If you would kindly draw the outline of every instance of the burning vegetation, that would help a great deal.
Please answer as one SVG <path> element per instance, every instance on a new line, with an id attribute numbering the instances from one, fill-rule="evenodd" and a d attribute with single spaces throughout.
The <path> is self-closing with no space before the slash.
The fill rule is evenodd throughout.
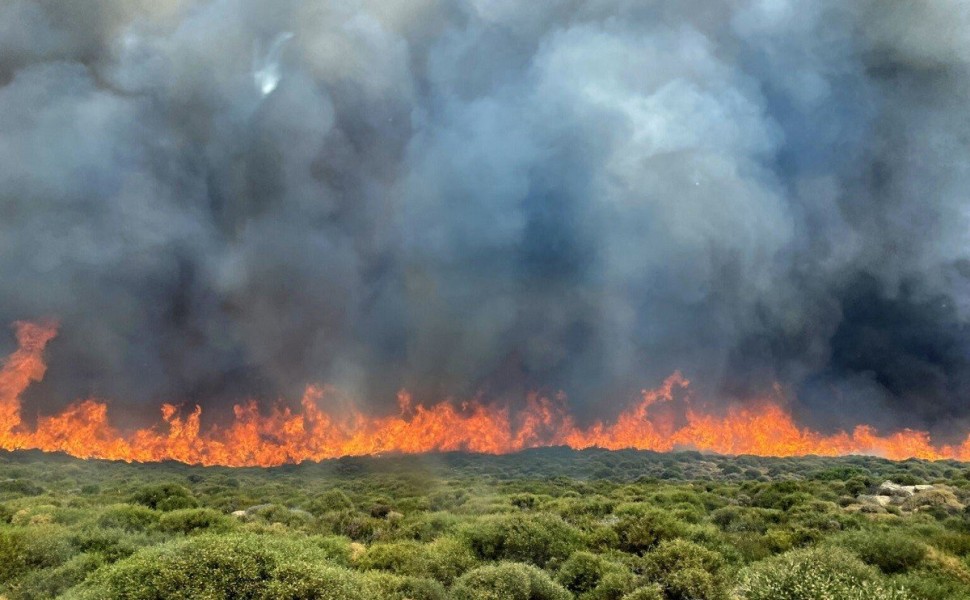
<path id="1" fill-rule="evenodd" d="M 851 431 L 826 435 L 800 427 L 777 400 L 765 399 L 715 413 L 694 408 L 689 401 L 689 381 L 675 372 L 657 389 L 643 391 L 640 399 L 613 420 L 580 427 L 569 414 L 564 397 L 530 396 L 521 411 L 477 401 L 458 403 L 446 400 L 429 406 L 415 405 L 406 391 L 399 392 L 399 413 L 392 415 L 369 415 L 355 409 L 327 412 L 327 396 L 338 391 L 314 385 L 308 386 L 297 410 L 277 406 L 265 415 L 253 399 L 235 406 L 230 424 L 201 427 L 201 409 L 163 404 L 158 426 L 123 432 L 111 425 L 107 403 L 93 399 L 80 400 L 58 414 L 38 416 L 33 427 L 24 424 L 21 395 L 31 383 L 41 380 L 45 374 L 44 348 L 57 334 L 56 324 L 22 322 L 15 324 L 19 348 L 7 358 L 0 373 L 0 448 L 60 451 L 79 457 L 143 462 L 171 460 L 195 464 L 237 466 L 268 466 L 348 456 L 388 453 L 420 453 L 461 450 L 489 454 L 503 454 L 543 446 L 668 451 L 685 448 L 718 453 L 770 456 L 871 454 L 893 459 L 970 459 L 970 438 L 961 445 L 935 445 L 926 432 L 906 430 L 884 435 L 863 424 Z M 687 394 L 682 416 L 675 418 L 657 408 Z"/>

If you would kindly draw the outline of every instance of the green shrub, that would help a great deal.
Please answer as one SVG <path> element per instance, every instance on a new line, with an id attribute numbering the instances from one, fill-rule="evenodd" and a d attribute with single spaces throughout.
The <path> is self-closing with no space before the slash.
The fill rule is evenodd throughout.
<path id="1" fill-rule="evenodd" d="M 263 600 L 349 600 L 353 599 L 408 600 L 445 600 L 447 596 L 444 588 L 440 583 L 427 579 L 380 574 L 359 573 L 335 566 L 305 561 L 291 561 L 278 566 L 263 590 L 251 598 Z M 231 599 L 240 597 L 232 594 Z"/>
<path id="2" fill-rule="evenodd" d="M 677 520 L 665 511 L 642 505 L 627 505 L 619 507 L 616 513 L 617 521 L 614 527 L 618 535 L 620 549 L 632 553 L 641 554 L 653 548 L 663 540 L 676 538 L 685 535 L 687 530 L 686 524 Z"/>
<path id="3" fill-rule="evenodd" d="M 353 540 L 363 542 L 369 542 L 373 540 L 380 526 L 380 521 L 350 510 L 326 513 L 319 518 L 319 526 L 324 530 L 339 535 L 345 536 Z"/>
<path id="4" fill-rule="evenodd" d="M 525 493 L 521 494 L 516 494 L 510 497 L 509 500 L 510 504 L 515 507 L 524 510 L 531 510 L 536 508 L 539 503 L 539 497 L 533 494 Z"/>
<path id="5" fill-rule="evenodd" d="M 567 589 L 585 600 L 599 600 L 618 599 L 626 593 L 632 591 L 635 586 L 636 578 L 628 568 L 598 555 L 585 551 L 579 551 L 573 553 L 560 567 L 556 575 L 556 580 Z"/>
<path id="6" fill-rule="evenodd" d="M 444 596 L 444 587 L 427 579 L 390 576 L 372 577 L 345 569 L 329 562 L 332 556 L 341 561 L 341 554 L 347 552 L 347 542 L 332 538 L 280 538 L 247 534 L 216 534 L 206 533 L 144 549 L 130 557 L 100 570 L 82 584 L 71 591 L 71 597 L 92 599 L 120 597 L 132 599 L 189 598 L 250 598 L 254 599 L 299 598 L 326 598 L 339 599 L 363 597 L 422 600 L 441 600 Z"/>
<path id="7" fill-rule="evenodd" d="M 889 574 L 904 573 L 919 566 L 927 555 L 927 547 L 923 544 L 902 533 L 894 531 L 865 531 L 852 534 L 839 539 L 839 543 L 851 549 L 864 563 L 878 567 L 882 572 Z"/>
<path id="8" fill-rule="evenodd" d="M 131 498 L 132 502 L 146 506 L 150 508 L 164 511 L 198 507 L 198 502 L 187 488 L 175 483 L 161 483 L 142 487 L 133 494 Z"/>
<path id="9" fill-rule="evenodd" d="M 444 534 L 454 532 L 461 523 L 461 518 L 454 514 L 443 512 L 433 512 L 409 516 L 400 526 L 398 531 L 401 537 L 428 542 Z"/>
<path id="10" fill-rule="evenodd" d="M 424 575 L 428 569 L 426 553 L 423 545 L 413 541 L 399 541 L 401 542 L 379 543 L 370 546 L 356 561 L 356 566 L 362 570 L 378 569 L 404 575 Z"/>
<path id="11" fill-rule="evenodd" d="M 646 586 L 640 587 L 626 595 L 622 596 L 621 600 L 666 600 L 662 588 L 657 584 L 651 584 Z"/>
<path id="12" fill-rule="evenodd" d="M 625 595 L 635 590 L 643 582 L 632 571 L 624 567 L 605 572 L 596 587 L 579 597 L 583 600 L 618 600 Z"/>
<path id="13" fill-rule="evenodd" d="M 462 506 L 469 500 L 469 493 L 465 490 L 447 490 L 433 493 L 429 499 L 430 502 L 429 509 L 435 511 L 453 510 Z"/>
<path id="14" fill-rule="evenodd" d="M 318 516 L 327 512 L 350 510 L 354 510 L 354 505 L 350 498 L 343 490 L 330 490 L 316 497 L 307 504 L 307 510 L 311 513 Z"/>
<path id="15" fill-rule="evenodd" d="M 970 598 L 970 582 L 965 578 L 954 577 L 949 574 L 931 571 L 916 571 L 894 577 L 893 581 L 911 592 L 914 597 L 920 600 L 949 600 Z"/>
<path id="16" fill-rule="evenodd" d="M 722 530 L 728 532 L 751 532 L 764 534 L 767 530 L 769 522 L 766 517 L 763 509 L 734 506 L 728 506 L 713 511 L 710 516 L 712 522 Z"/>
<path id="17" fill-rule="evenodd" d="M 720 600 L 728 598 L 728 593 L 723 580 L 716 575 L 694 567 L 689 567 L 668 573 L 663 579 L 661 586 L 667 600 Z"/>
<path id="18" fill-rule="evenodd" d="M 403 541 L 375 544 L 366 549 L 354 562 L 357 567 L 364 570 L 381 570 L 400 575 L 432 578 L 449 585 L 453 580 L 475 565 L 476 561 L 473 553 L 465 544 L 455 538 L 442 538 L 431 543 L 423 544 L 413 541 Z"/>
<path id="19" fill-rule="evenodd" d="M 312 536 L 305 539 L 305 543 L 313 548 L 314 553 L 321 555 L 329 562 L 339 566 L 349 566 L 352 552 L 350 540 L 344 537 L 338 536 Z"/>
<path id="20" fill-rule="evenodd" d="M 567 589 L 573 593 L 580 594 L 591 590 L 597 586 L 608 568 L 609 562 L 597 555 L 586 551 L 579 551 L 573 553 L 560 567 L 556 575 L 556 580 Z"/>
<path id="21" fill-rule="evenodd" d="M 291 527 L 298 527 L 308 525 L 312 519 L 312 515 L 305 511 L 291 509 L 279 504 L 268 504 L 262 506 L 251 508 L 247 511 L 249 515 L 260 521 L 267 523 L 279 523 Z"/>
<path id="22" fill-rule="evenodd" d="M 66 561 L 72 553 L 67 531 L 59 527 L 49 526 L 23 528 L 0 528 L 0 585 L 9 583 L 30 571 L 58 566 Z"/>
<path id="23" fill-rule="evenodd" d="M 616 501 L 601 495 L 579 498 L 571 500 L 562 505 L 559 511 L 562 517 L 567 520 L 576 520 L 586 518 L 591 518 L 600 519 L 611 513 L 617 505 Z"/>
<path id="24" fill-rule="evenodd" d="M 449 586 L 452 581 L 472 568 L 477 564 L 476 558 L 473 552 L 462 540 L 452 537 L 442 537 L 426 545 L 427 575 Z"/>
<path id="25" fill-rule="evenodd" d="M 161 515 L 154 510 L 140 505 L 124 504 L 118 504 L 110 507 L 102 513 L 98 520 L 98 525 L 103 528 L 117 528 L 129 531 L 141 531 L 146 530 L 158 523 Z"/>
<path id="26" fill-rule="evenodd" d="M 247 587 L 236 590 L 229 588 L 219 588 L 211 591 L 209 595 L 177 596 L 179 598 L 189 598 L 202 597 L 215 599 L 290 600 L 347 600 L 352 598 L 371 599 L 376 600 L 382 598 L 381 589 L 376 581 L 368 579 L 361 574 L 339 567 L 303 560 L 292 560 L 273 568 L 272 577 L 262 583 L 246 582 Z M 167 598 L 167 596 L 127 596 L 133 600 L 141 598 Z"/>
<path id="27" fill-rule="evenodd" d="M 163 513 L 158 522 L 158 530 L 167 533 L 174 533 L 187 534 L 202 531 L 225 532 L 233 528 L 235 524 L 230 518 L 215 510 L 204 508 L 186 508 Z"/>
<path id="28" fill-rule="evenodd" d="M 55 567 L 32 571 L 25 577 L 11 586 L 8 590 L 9 595 L 12 600 L 44 600 L 56 597 L 84 580 L 88 575 L 101 566 L 105 562 L 101 554 L 83 553 L 73 557 L 63 564 Z"/>
<path id="29" fill-rule="evenodd" d="M 366 597 L 380 598 L 382 588 L 379 582 L 368 580 L 363 575 L 328 563 L 325 549 L 309 540 L 247 534 L 202 534 L 143 549 L 130 557 L 98 570 L 82 584 L 72 589 L 70 597 L 87 599 L 124 598 L 131 600 L 171 598 L 241 599 L 312 598 L 331 598 L 336 599 Z"/>
<path id="30" fill-rule="evenodd" d="M 80 552 L 95 553 L 103 557 L 105 561 L 112 562 L 130 555 L 153 541 L 148 535 L 142 532 L 132 532 L 117 528 L 106 528 L 94 526 L 85 526 L 74 531 L 70 537 L 70 544 Z"/>
<path id="31" fill-rule="evenodd" d="M 471 524 L 463 529 L 463 534 L 469 545 L 476 555 L 483 560 L 506 560 L 530 563 L 544 568 L 551 560 L 563 560 L 579 547 L 581 536 L 578 530 L 563 521 L 560 517 L 546 514 L 526 514 L 517 513 L 511 514 L 489 516 Z"/>
<path id="32" fill-rule="evenodd" d="M 753 565 L 741 573 L 738 595 L 746 600 L 816 600 L 826 598 L 842 600 L 910 600 L 911 596 L 906 592 L 892 585 L 874 569 L 866 565 L 848 551 L 837 547 L 818 547 L 791 551 Z"/>
<path id="33" fill-rule="evenodd" d="M 8 479 L 4 480 L 0 480 L 0 494 L 9 494 L 17 496 L 37 496 L 44 493 L 45 489 L 27 480 L 18 479 Z"/>
<path id="34" fill-rule="evenodd" d="M 517 563 L 504 562 L 497 565 L 482 566 L 470 571 L 458 579 L 452 589 L 452 600 L 569 600 L 571 596 L 569 592 L 551 580 L 547 574 L 534 566 Z"/>
<path id="35" fill-rule="evenodd" d="M 265 594 L 268 579 L 277 562 L 272 552 L 252 537 L 213 536 L 200 536 L 144 549 L 129 557 L 98 571 L 81 586 L 73 590 L 77 597 L 93 600 L 103 598 L 126 598 L 130 600 L 151 600 L 165 598 L 258 598 Z"/>
<path id="36" fill-rule="evenodd" d="M 727 580 L 725 574 L 725 561 L 719 553 L 684 539 L 678 539 L 661 542 L 655 550 L 643 556 L 643 572 L 646 577 L 660 584 L 669 600 L 720 600 L 728 597 Z"/>
<path id="37" fill-rule="evenodd" d="M 436 581 L 426 578 L 407 576 L 401 576 L 382 573 L 362 575 L 366 579 L 370 579 L 377 587 L 378 591 L 377 598 L 392 600 L 446 600 L 447 594 L 443 585 Z"/>

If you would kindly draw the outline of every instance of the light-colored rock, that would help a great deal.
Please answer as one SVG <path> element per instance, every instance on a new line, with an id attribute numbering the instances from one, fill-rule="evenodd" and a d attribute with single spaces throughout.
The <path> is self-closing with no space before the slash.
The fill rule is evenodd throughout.
<path id="1" fill-rule="evenodd" d="M 907 486 L 897 484 L 888 480 L 881 483 L 877 491 L 881 495 L 909 497 L 918 492 L 933 490 L 935 486 L 927 484 Z"/>
<path id="2" fill-rule="evenodd" d="M 232 516 L 239 518 L 245 517 L 248 513 L 244 510 L 236 510 L 231 513 Z"/>

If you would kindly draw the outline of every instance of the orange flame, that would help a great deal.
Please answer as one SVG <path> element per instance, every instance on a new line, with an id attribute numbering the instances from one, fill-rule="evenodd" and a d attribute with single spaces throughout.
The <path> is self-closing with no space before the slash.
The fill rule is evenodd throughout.
<path id="1" fill-rule="evenodd" d="M 778 401 L 764 400 L 730 408 L 723 414 L 704 412 L 687 405 L 679 421 L 663 410 L 688 393 L 689 381 L 679 373 L 672 374 L 658 389 L 642 391 L 642 398 L 610 423 L 599 422 L 580 428 L 567 411 L 564 394 L 550 399 L 536 394 L 528 396 L 525 408 L 513 414 L 507 407 L 489 405 L 476 401 L 458 405 L 448 401 L 428 406 L 413 403 L 410 395 L 403 391 L 398 396 L 399 414 L 373 417 L 353 409 L 338 416 L 322 407 L 340 395 L 336 389 L 309 385 L 297 411 L 277 406 L 264 416 L 253 400 L 235 406 L 232 424 L 201 429 L 201 407 L 186 411 L 170 403 L 161 406 L 162 422 L 153 427 L 125 432 L 111 426 L 107 404 L 91 399 L 76 402 L 57 415 L 40 417 L 31 429 L 21 419 L 21 396 L 31 382 L 42 380 L 46 369 L 42 351 L 58 330 L 54 323 L 15 323 L 18 349 L 4 361 L 0 373 L 0 448 L 61 451 L 77 457 L 146 462 L 172 460 L 196 464 L 238 466 L 266 466 L 355 455 L 462 450 L 496 454 L 543 446 L 566 445 L 573 448 L 644 449 L 659 451 L 690 449 L 728 454 L 752 454 L 766 456 L 870 454 L 893 459 L 970 459 L 970 437 L 959 446 L 934 445 L 927 432 L 905 430 L 881 436 L 871 427 L 863 424 L 848 432 L 825 435 L 798 426 Z"/>

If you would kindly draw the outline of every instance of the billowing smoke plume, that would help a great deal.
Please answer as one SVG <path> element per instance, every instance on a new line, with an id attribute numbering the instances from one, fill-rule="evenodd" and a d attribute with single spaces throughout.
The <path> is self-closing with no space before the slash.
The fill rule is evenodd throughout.
<path id="1" fill-rule="evenodd" d="M 803 423 L 831 429 L 865 421 L 884 427 L 925 427 L 944 435 L 970 426 L 970 111 L 970 12 L 960 0 L 911 1 L 505 0 L 367 0 L 362 2 L 121 0 L 82 2 L 7 0 L 0 5 L 0 322 L 56 316 L 62 332 L 50 348 L 48 376 L 26 398 L 32 411 L 47 411 L 84 396 L 107 398 L 133 416 L 163 400 L 221 407 L 238 398 L 295 398 L 309 381 L 334 384 L 380 409 L 404 386 L 420 401 L 457 397 L 516 398 L 528 390 L 563 390 L 582 416 L 604 416 L 678 368 L 704 398 L 735 402 L 782 387 Z"/>

